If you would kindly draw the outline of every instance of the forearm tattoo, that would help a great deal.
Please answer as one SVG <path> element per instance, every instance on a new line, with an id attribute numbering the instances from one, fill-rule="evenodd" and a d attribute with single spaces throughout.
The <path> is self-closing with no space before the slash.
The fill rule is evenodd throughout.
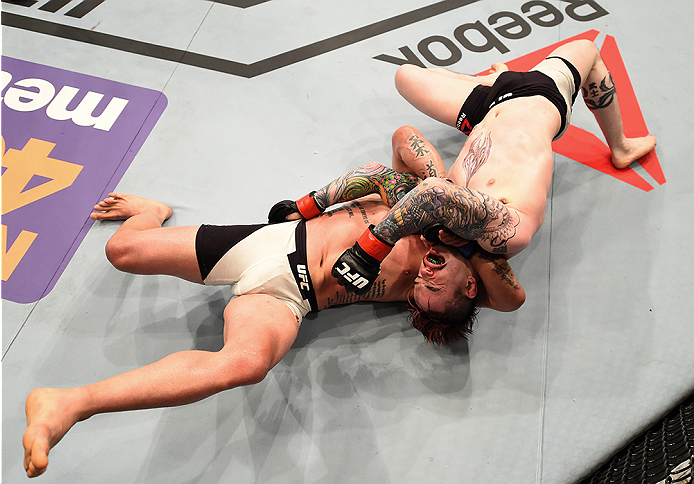
<path id="1" fill-rule="evenodd" d="M 427 149 L 425 140 L 421 139 L 416 135 L 412 135 L 408 140 L 408 148 L 410 153 L 414 159 L 421 158 L 430 158 L 425 164 L 421 172 L 424 177 L 436 177 L 441 175 L 436 169 L 434 160 L 432 159 L 431 150 Z"/>
<path id="2" fill-rule="evenodd" d="M 409 147 L 411 152 L 415 158 L 419 157 L 423 157 L 427 155 L 430 151 L 426 147 L 425 142 L 416 135 L 412 135 L 409 139 L 408 137 Z"/>
<path id="3" fill-rule="evenodd" d="M 595 82 L 590 83 L 587 87 L 582 88 L 583 97 L 587 107 L 592 110 L 602 109 L 606 108 L 612 104 L 616 95 L 616 89 L 611 75 L 609 72 L 608 75 L 603 78 L 599 85 Z"/>
<path id="4" fill-rule="evenodd" d="M 510 266 L 507 261 L 499 256 L 492 255 L 484 251 L 480 251 L 476 254 L 486 261 L 490 262 L 493 266 L 493 270 L 501 279 L 504 282 L 516 290 L 520 290 L 521 288 Z"/>
<path id="5" fill-rule="evenodd" d="M 324 209 L 334 204 L 352 200 L 374 193 L 379 193 L 388 207 L 392 207 L 407 193 L 422 181 L 413 175 L 400 173 L 383 165 L 376 163 L 370 163 L 341 176 L 315 193 L 314 198 L 319 208 Z"/>
<path id="6" fill-rule="evenodd" d="M 490 133 L 486 134 L 482 133 L 471 141 L 468 152 L 462 161 L 466 176 L 466 187 L 468 187 L 471 179 L 481 166 L 485 164 L 491 152 L 492 144 Z"/>
<path id="7" fill-rule="evenodd" d="M 516 234 L 516 227 L 520 220 L 518 213 L 507 207 L 500 201 L 480 192 L 436 179 L 430 179 L 438 181 L 433 183 L 426 181 L 408 193 L 373 230 L 375 235 L 392 244 L 404 236 L 418 232 L 435 223 L 441 223 L 460 237 L 470 240 L 475 240 L 487 250 L 493 253 L 508 253 L 508 243 Z"/>

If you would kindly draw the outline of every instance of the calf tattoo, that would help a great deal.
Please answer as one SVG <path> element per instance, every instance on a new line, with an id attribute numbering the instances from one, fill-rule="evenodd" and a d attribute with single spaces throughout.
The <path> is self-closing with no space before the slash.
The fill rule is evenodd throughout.
<path id="1" fill-rule="evenodd" d="M 594 81 L 587 86 L 582 88 L 583 97 L 587 107 L 592 110 L 602 109 L 606 108 L 612 104 L 615 98 L 616 90 L 611 74 L 609 74 L 601 80 L 599 87 Z"/>
<path id="2" fill-rule="evenodd" d="M 464 188 L 436 178 L 435 182 L 426 181 L 408 193 L 372 231 L 376 236 L 392 244 L 404 236 L 418 232 L 435 223 L 441 223 L 460 237 L 471 240 L 477 240 L 482 247 L 493 253 L 508 253 L 508 243 L 516 234 L 516 228 L 520 220 L 519 214 L 515 210 L 510 209 L 501 202 L 485 194 L 468 188 Z"/>

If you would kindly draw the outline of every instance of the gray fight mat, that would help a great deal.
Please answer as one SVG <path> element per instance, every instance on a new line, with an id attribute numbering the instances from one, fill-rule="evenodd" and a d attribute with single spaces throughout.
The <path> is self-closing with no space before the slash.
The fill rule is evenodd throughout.
<path id="1" fill-rule="evenodd" d="M 94 203 L 114 189 L 164 201 L 175 211 L 168 225 L 260 223 L 276 200 L 301 196 L 367 161 L 390 163 L 390 136 L 399 125 L 413 125 L 432 141 L 450 166 L 466 138 L 419 113 L 398 95 L 392 81 L 398 64 L 406 61 L 476 74 L 498 61 L 510 62 L 571 37 L 591 34 L 633 86 L 627 125 L 647 128 L 659 138 L 655 158 L 617 178 L 577 158 L 577 152 L 600 153 L 602 134 L 581 100 L 574 111 L 572 137 L 556 149 L 554 180 L 544 225 L 528 249 L 510 261 L 527 292 L 527 303 L 513 314 L 482 311 L 473 338 L 452 348 L 431 347 L 408 323 L 405 305 L 365 304 L 327 310 L 304 320 L 295 347 L 261 384 L 228 391 L 187 407 L 101 415 L 76 425 L 54 450 L 43 483 L 352 483 L 430 483 L 453 482 L 570 483 L 584 477 L 694 390 L 692 247 L 694 230 L 686 215 L 694 202 L 689 142 L 693 128 L 689 80 L 692 58 L 687 21 L 694 13 L 691 2 L 549 1 L 333 2 L 198 0 L 74 0 L 2 1 L 3 78 L 3 280 L 3 335 L 3 483 L 24 482 L 21 440 L 25 425 L 23 401 L 34 387 L 69 387 L 87 384 L 155 361 L 173 352 L 192 348 L 214 350 L 222 346 L 222 312 L 230 297 L 229 289 L 201 287 L 168 277 L 135 276 L 117 272 L 104 257 L 104 245 L 119 223 L 90 223 L 88 215 Z M 101 118 L 56 101 L 63 86 L 104 95 Z M 46 162 L 28 177 L 15 168 L 38 157 Z M 27 87 L 26 79 L 42 79 L 41 89 Z"/>

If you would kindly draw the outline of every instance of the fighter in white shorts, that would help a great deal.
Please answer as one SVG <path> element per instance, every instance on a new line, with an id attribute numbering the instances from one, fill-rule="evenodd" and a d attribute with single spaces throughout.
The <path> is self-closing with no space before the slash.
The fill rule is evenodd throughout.
<path id="1" fill-rule="evenodd" d="M 231 285 L 232 294 L 237 296 L 248 294 L 261 294 L 270 295 L 285 303 L 294 314 L 299 324 L 307 313 L 318 308 L 306 261 L 306 235 L 305 220 L 273 225 L 264 224 L 223 226 L 201 225 L 196 236 L 196 253 L 202 278 L 205 285 Z"/>

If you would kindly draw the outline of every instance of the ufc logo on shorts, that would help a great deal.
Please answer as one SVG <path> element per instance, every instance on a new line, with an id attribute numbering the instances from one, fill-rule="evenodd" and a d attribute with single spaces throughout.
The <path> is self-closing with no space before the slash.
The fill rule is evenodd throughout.
<path id="1" fill-rule="evenodd" d="M 306 266 L 302 264 L 299 264 L 296 266 L 298 275 L 302 282 L 300 284 L 300 289 L 306 290 L 306 291 L 310 290 L 310 287 L 308 283 L 308 279 L 307 270 Z"/>
<path id="2" fill-rule="evenodd" d="M 352 274 L 348 272 L 352 269 L 345 262 L 341 262 L 343 267 L 337 270 L 338 273 L 359 289 L 361 289 L 367 285 L 369 281 L 357 272 Z"/>

